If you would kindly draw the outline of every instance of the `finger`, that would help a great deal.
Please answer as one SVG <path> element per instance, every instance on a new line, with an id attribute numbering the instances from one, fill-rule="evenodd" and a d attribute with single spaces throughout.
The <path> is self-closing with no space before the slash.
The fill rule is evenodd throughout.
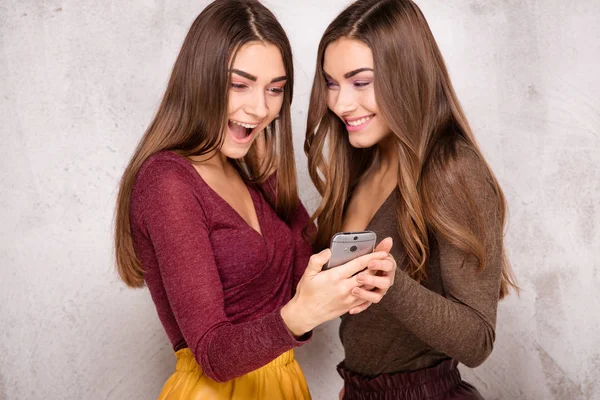
<path id="1" fill-rule="evenodd" d="M 346 263 L 334 269 L 336 274 L 336 277 L 340 279 L 350 278 L 357 273 L 365 269 L 371 260 L 382 260 L 389 256 L 389 254 L 385 252 L 375 252 L 357 258 Z"/>
<path id="2" fill-rule="evenodd" d="M 375 304 L 379 303 L 385 293 L 385 291 L 381 289 L 377 289 L 372 291 L 368 291 L 363 289 L 359 287 L 357 287 L 352 290 L 352 294 L 358 298 Z"/>
<path id="3" fill-rule="evenodd" d="M 375 288 L 387 290 L 392 284 L 392 279 L 388 276 L 375 276 L 367 274 L 363 275 L 364 274 L 359 274 L 357 280 L 358 283 L 362 284 L 361 288 L 367 291 L 372 290 L 372 288 Z"/>
<path id="4" fill-rule="evenodd" d="M 365 302 L 361 305 L 353 308 L 349 311 L 349 314 L 354 315 L 366 310 L 372 303 L 370 302 Z"/>
<path id="5" fill-rule="evenodd" d="M 331 256 L 331 252 L 328 248 L 319 253 L 315 254 L 310 257 L 309 262 L 305 271 L 304 275 L 309 277 L 313 277 L 317 275 L 321 271 L 323 267 L 329 260 Z"/>
<path id="6" fill-rule="evenodd" d="M 383 251 L 388 253 L 391 251 L 393 244 L 393 240 L 391 237 L 387 237 L 378 244 L 375 248 L 374 252 Z"/>
<path id="7" fill-rule="evenodd" d="M 379 271 L 386 272 L 392 272 L 395 268 L 395 262 L 393 259 L 387 258 L 383 260 L 372 260 L 368 262 L 367 268 L 371 271 L 375 272 Z"/>

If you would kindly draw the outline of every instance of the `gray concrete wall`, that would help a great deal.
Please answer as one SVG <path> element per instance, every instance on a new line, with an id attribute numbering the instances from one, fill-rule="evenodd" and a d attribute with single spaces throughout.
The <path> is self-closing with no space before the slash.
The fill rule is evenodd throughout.
<path id="1" fill-rule="evenodd" d="M 128 290 L 117 279 L 112 268 L 111 221 L 118 179 L 130 154 L 156 109 L 177 51 L 191 22 L 207 1 L 136 0 L 127 2 L 2 0 L 0 10 L 0 399 L 155 399 L 175 360 L 146 290 Z M 496 346 L 491 358 L 477 370 L 462 370 L 488 399 L 600 399 L 600 274 L 600 30 L 600 3 L 596 0 L 565 1 L 559 0 L 419 0 L 446 58 L 455 85 L 482 147 L 508 196 L 510 216 L 506 245 L 523 289 L 521 297 L 512 296 L 500 304 Z M 267 1 L 289 33 L 295 53 L 297 71 L 294 110 L 295 141 L 302 199 L 312 211 L 317 197 L 308 178 L 301 146 L 317 43 L 327 23 L 347 4 L 347 0 Z M 343 355 L 334 322 L 318 328 L 313 342 L 298 351 L 315 399 L 334 399 L 342 383 L 333 369 Z"/>

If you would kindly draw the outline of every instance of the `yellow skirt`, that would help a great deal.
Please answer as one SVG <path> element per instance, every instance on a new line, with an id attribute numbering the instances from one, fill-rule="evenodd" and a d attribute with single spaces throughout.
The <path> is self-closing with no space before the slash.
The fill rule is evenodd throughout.
<path id="1" fill-rule="evenodd" d="M 310 400 L 311 398 L 303 372 L 295 359 L 293 350 L 288 351 L 264 366 L 245 375 L 223 383 L 216 382 L 205 375 L 198 364 L 189 348 L 185 348 L 176 352 L 177 361 L 175 373 L 166 381 L 158 400 L 224 400 L 228 399 L 253 400 Z"/>

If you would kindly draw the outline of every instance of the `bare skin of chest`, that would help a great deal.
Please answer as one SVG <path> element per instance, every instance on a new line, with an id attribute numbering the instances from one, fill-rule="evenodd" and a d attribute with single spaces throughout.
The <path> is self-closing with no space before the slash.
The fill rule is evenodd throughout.
<path id="1" fill-rule="evenodd" d="M 201 165 L 201 166 L 196 165 L 194 166 L 203 179 L 220 197 L 230 205 L 251 228 L 261 234 L 260 226 L 251 196 L 246 185 L 237 172 L 233 168 L 226 171 L 219 170 L 208 166 Z"/>
<path id="2" fill-rule="evenodd" d="M 378 176 L 373 174 L 370 176 L 366 176 L 358 185 L 354 192 L 344 216 L 343 226 L 343 231 L 361 231 L 365 230 L 377 212 L 392 192 L 396 186 L 396 181 L 393 176 Z"/>

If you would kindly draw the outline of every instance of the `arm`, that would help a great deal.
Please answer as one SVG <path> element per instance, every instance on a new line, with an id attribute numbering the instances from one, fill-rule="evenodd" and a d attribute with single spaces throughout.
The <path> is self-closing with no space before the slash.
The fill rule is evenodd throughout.
<path id="1" fill-rule="evenodd" d="M 266 364 L 284 352 L 303 343 L 296 340 L 286 327 L 278 309 L 258 319 L 234 325 L 225 314 L 223 291 L 209 238 L 208 224 L 203 210 L 190 184 L 190 172 L 178 164 L 160 163 L 161 170 L 153 180 L 148 179 L 139 200 L 144 203 L 144 212 L 141 220 L 147 236 L 152 242 L 157 259 L 160 274 L 171 308 L 187 344 L 206 375 L 216 381 L 226 381 L 245 374 Z"/>
<path id="2" fill-rule="evenodd" d="M 297 208 L 289 223 L 290 228 L 294 239 L 295 247 L 295 253 L 293 271 L 293 288 L 294 292 L 306 268 L 308 261 L 312 254 L 312 247 L 309 243 L 309 238 L 305 237 L 303 232 L 309 223 L 309 215 L 299 199 Z M 314 224 L 310 224 L 307 230 L 308 233 L 315 229 Z"/>
<path id="3" fill-rule="evenodd" d="M 466 184 L 476 202 L 486 238 L 486 268 L 479 270 L 475 258 L 466 255 L 440 235 L 436 235 L 440 253 L 440 266 L 446 298 L 419 284 L 405 273 L 398 271 L 393 289 L 383 298 L 382 303 L 396 318 L 429 346 L 454 358 L 469 367 L 479 366 L 491 353 L 495 337 L 495 327 L 497 306 L 501 278 L 502 256 L 502 225 L 497 213 L 498 207 L 497 198 L 491 185 L 482 169 L 470 168 L 466 175 Z M 472 224 L 477 216 L 471 215 L 460 215 Z"/>

